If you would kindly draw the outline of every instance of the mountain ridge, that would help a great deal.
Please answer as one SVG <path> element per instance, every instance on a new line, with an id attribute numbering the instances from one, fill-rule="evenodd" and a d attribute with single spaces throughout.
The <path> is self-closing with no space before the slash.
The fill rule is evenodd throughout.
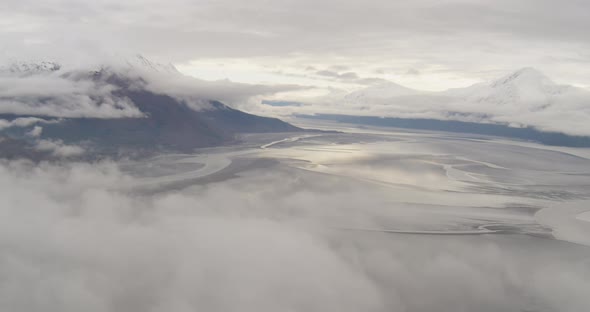
<path id="1" fill-rule="evenodd" d="M 385 89 L 381 94 L 363 98 L 358 101 L 349 101 L 350 96 L 344 96 L 340 101 L 347 104 L 344 114 L 404 118 L 418 118 L 501 124 L 505 124 L 517 127 L 533 127 L 543 131 L 561 132 L 572 135 L 590 136 L 590 125 L 587 121 L 590 116 L 590 91 L 572 86 L 558 84 L 536 69 L 529 67 L 525 67 L 491 81 L 479 83 L 463 88 L 457 88 L 436 92 L 417 92 L 413 94 L 395 94 L 401 85 L 395 84 L 391 91 Z M 369 87 L 364 90 L 375 92 L 374 87 Z M 334 111 L 322 112 L 317 113 L 334 113 Z M 358 94 L 361 90 L 349 94 Z"/>
<path id="2" fill-rule="evenodd" d="M 72 82 L 73 93 L 53 93 L 50 89 L 47 94 L 33 90 L 22 96 L 3 97 L 0 93 L 0 104 L 18 101 L 32 105 L 31 109 L 17 112 L 10 112 L 11 105 L 7 106 L 0 112 L 0 120 L 10 127 L 0 130 L 0 135 L 10 139 L 10 146 L 14 146 L 16 139 L 33 144 L 46 140 L 67 145 L 80 145 L 92 151 L 115 153 L 119 150 L 191 152 L 195 148 L 207 147 L 235 143 L 239 134 L 246 133 L 281 132 L 298 132 L 303 130 L 278 119 L 250 114 L 233 108 L 217 100 L 198 97 L 180 97 L 171 92 L 157 92 L 149 88 L 149 77 L 145 76 L 146 71 L 150 71 L 150 75 L 164 75 L 163 79 L 168 79 L 170 75 L 183 76 L 168 66 L 161 67 L 145 59 L 139 58 L 139 65 L 130 64 L 122 67 L 115 67 L 111 65 L 101 66 L 95 69 L 65 70 L 60 66 L 47 65 L 42 68 L 56 68 L 48 73 L 35 70 L 32 75 L 38 75 L 54 84 L 58 80 L 60 87 L 65 82 Z M 68 115 L 58 111 L 38 110 L 51 104 L 61 109 L 78 109 L 81 113 Z M 30 117 L 34 122 L 19 126 L 11 121 Z M 132 106 L 139 114 L 122 114 L 121 110 Z M 17 79 L 23 79 L 27 83 L 32 76 L 13 72 Z M 110 115 L 93 114 L 102 107 L 108 107 Z M 23 66 L 25 70 L 37 66 Z M 138 72 L 137 66 L 146 66 Z M 71 98 L 77 92 L 79 97 Z M 72 103 L 62 103 L 70 99 Z M 38 127 L 37 131 L 32 131 L 34 127 Z M 36 137 L 29 134 L 36 133 Z"/>

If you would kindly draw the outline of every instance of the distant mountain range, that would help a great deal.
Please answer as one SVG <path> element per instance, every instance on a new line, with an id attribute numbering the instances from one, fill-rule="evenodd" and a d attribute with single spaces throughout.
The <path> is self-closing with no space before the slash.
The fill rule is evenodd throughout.
<path id="1" fill-rule="evenodd" d="M 390 102 L 395 99 L 407 97 L 413 97 L 418 99 L 424 97 L 431 97 L 448 98 L 444 103 L 454 102 L 458 107 L 460 103 L 474 105 L 485 104 L 489 106 L 498 106 L 505 105 L 529 108 L 533 106 L 541 107 L 549 105 L 560 105 L 559 100 L 573 95 L 578 96 L 590 96 L 590 91 L 566 85 L 559 85 L 534 68 L 526 67 L 498 79 L 485 83 L 479 83 L 468 87 L 451 89 L 440 92 L 430 92 L 411 89 L 392 82 L 386 82 L 365 88 L 345 95 L 343 101 L 348 103 L 362 105 L 368 103 L 377 103 Z"/>
<path id="2" fill-rule="evenodd" d="M 416 95 L 421 93 L 421 91 L 416 90 L 408 88 L 393 82 L 384 82 L 369 87 L 364 89 L 353 92 L 345 95 L 344 99 L 346 102 L 361 103 L 370 101 L 374 100 L 378 100 L 389 99 L 402 96 Z"/>
<path id="3" fill-rule="evenodd" d="M 531 140 L 554 145 L 579 146 L 590 146 L 590 94 L 588 90 L 571 86 L 557 84 L 540 72 L 532 68 L 524 68 L 490 82 L 477 84 L 464 88 L 452 89 L 440 92 L 429 92 L 413 90 L 391 82 L 384 83 L 353 92 L 333 101 L 340 104 L 337 109 L 333 108 L 322 110 L 310 117 L 369 125 L 390 126 L 406 128 L 451 131 L 495 135 Z"/>
<path id="4" fill-rule="evenodd" d="M 138 153 L 162 151 L 189 152 L 196 148 L 214 146 L 237 142 L 239 133 L 296 132 L 303 130 L 278 119 L 252 115 L 230 107 L 214 99 L 177 97 L 174 93 L 155 91 L 147 86 L 146 72 L 151 77 L 162 74 L 164 80 L 172 77 L 167 75 L 180 75 L 173 66 L 160 65 L 140 57 L 120 68 L 103 66 L 94 70 L 64 71 L 61 65 L 51 62 L 29 63 L 18 63 L 0 68 L 0 77 L 13 84 L 20 79 L 27 79 L 39 85 L 39 90 L 28 90 L 15 94 L 8 92 L 0 93 L 0 156 L 15 158 L 23 155 L 29 158 L 42 158 L 49 155 L 59 156 L 59 150 L 50 150 L 52 146 L 56 148 L 79 146 L 91 153 L 113 154 L 123 152 Z M 60 87 L 73 89 L 70 93 L 52 89 Z M 44 147 L 39 144 L 43 142 L 51 142 Z M 25 83 L 17 88 L 27 88 Z"/>
<path id="5" fill-rule="evenodd" d="M 139 56 L 131 59 L 121 59 L 114 63 L 94 65 L 89 68 L 66 68 L 57 62 L 15 62 L 0 68 L 0 157 L 41 159 L 84 155 L 143 154 L 163 151 L 190 152 L 196 148 L 235 143 L 241 133 L 298 132 L 303 130 L 278 119 L 259 116 L 237 110 L 211 97 L 211 93 L 203 95 L 193 89 L 193 81 L 181 74 L 171 64 L 160 64 Z M 288 101 L 264 101 L 263 105 L 308 113 L 310 107 L 316 115 L 301 115 L 305 117 L 370 125 L 494 135 L 537 141 L 545 144 L 590 147 L 590 92 L 584 89 L 557 84 L 535 69 L 525 68 L 490 82 L 441 92 L 427 92 L 415 90 L 390 82 L 374 85 L 332 100 L 333 104 L 328 111 L 321 106 L 310 106 Z M 222 85 L 214 85 L 215 94 L 233 92 Z M 212 86 L 207 84 L 203 91 Z"/>

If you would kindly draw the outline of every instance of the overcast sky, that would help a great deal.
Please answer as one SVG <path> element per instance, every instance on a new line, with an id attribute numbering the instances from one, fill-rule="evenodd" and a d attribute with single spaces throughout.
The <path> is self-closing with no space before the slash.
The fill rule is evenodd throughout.
<path id="1" fill-rule="evenodd" d="M 536 67 L 558 82 L 590 87 L 590 42 L 588 32 L 590 25 L 590 2 L 585 0 L 556 1 L 552 0 L 453 0 L 447 1 L 425 0 L 362 0 L 254 0 L 248 1 L 226 0 L 205 1 L 173 0 L 166 1 L 144 0 L 117 1 L 61 0 L 1 0 L 0 5 L 0 55 L 4 58 L 64 58 L 70 61 L 80 61 L 115 54 L 139 53 L 158 60 L 173 63 L 184 72 L 205 79 L 229 79 L 241 82 L 264 82 L 345 87 L 353 87 L 369 83 L 376 78 L 392 80 L 412 88 L 434 90 L 466 86 L 476 82 L 490 79 L 525 66 Z"/>

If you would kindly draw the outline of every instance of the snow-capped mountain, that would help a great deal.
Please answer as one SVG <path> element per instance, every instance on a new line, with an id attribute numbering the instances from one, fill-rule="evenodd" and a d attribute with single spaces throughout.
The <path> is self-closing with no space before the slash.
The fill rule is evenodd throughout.
<path id="1" fill-rule="evenodd" d="M 529 109 L 540 108 L 556 103 L 557 98 L 565 96 L 572 92 L 577 93 L 584 91 L 570 86 L 559 85 L 540 72 L 532 68 L 524 68 L 489 83 L 482 83 L 465 88 L 449 90 L 442 93 L 443 95 L 456 98 L 460 101 L 473 104 L 484 103 L 491 106 L 516 106 Z"/>
<path id="2" fill-rule="evenodd" d="M 525 67 L 514 72 L 508 75 L 496 80 L 491 83 L 491 87 L 494 88 L 502 87 L 508 85 L 518 86 L 525 87 L 541 87 L 549 85 L 552 86 L 556 84 L 542 73 L 535 69 L 531 67 Z"/>
<path id="3" fill-rule="evenodd" d="M 110 60 L 105 64 L 102 64 L 101 67 L 107 67 L 119 70 L 120 71 L 126 71 L 133 70 L 143 72 L 149 72 L 163 74 L 168 74 L 181 75 L 181 74 L 172 63 L 160 63 L 149 59 L 140 54 L 137 54 L 130 57 L 115 57 Z"/>
<path id="4" fill-rule="evenodd" d="M 19 76 L 34 75 L 38 74 L 55 72 L 60 70 L 62 66 L 58 63 L 53 61 L 40 61 L 34 62 L 16 61 L 9 64 L 0 66 L 0 75 L 12 75 Z"/>
<path id="5" fill-rule="evenodd" d="M 390 84 L 369 88 L 351 93 L 339 100 L 349 105 L 341 107 L 348 110 L 345 114 L 382 116 L 406 118 L 417 118 L 460 121 L 507 125 L 514 127 L 534 127 L 540 130 L 566 133 L 574 135 L 590 135 L 590 91 L 572 86 L 557 84 L 536 69 L 526 67 L 489 82 L 480 83 L 464 88 L 460 88 L 439 92 L 418 92 L 396 84 Z"/>
<path id="6" fill-rule="evenodd" d="M 421 93 L 420 91 L 408 88 L 398 84 L 391 82 L 385 82 L 370 87 L 347 94 L 344 99 L 348 102 L 357 103 L 362 103 L 366 101 L 387 99 L 395 97 L 413 95 Z"/>
<path id="7" fill-rule="evenodd" d="M 120 148 L 147 151 L 160 148 L 171 151 L 189 151 L 197 147 L 212 146 L 234 142 L 238 134 L 244 133 L 301 131 L 302 130 L 278 119 L 252 115 L 230 107 L 207 94 L 203 95 L 191 90 L 191 86 L 203 82 L 181 75 L 172 65 L 162 65 L 140 57 L 115 64 L 110 63 L 96 67 L 68 68 L 52 62 L 32 63 L 22 63 L 18 66 L 7 66 L 16 69 L 6 72 L 10 74 L 1 78 L 4 88 L 0 88 L 0 124 L 6 125 L 0 130 L 0 137 L 23 141 L 44 140 L 70 145 L 86 144 L 103 151 L 107 150 L 115 152 Z M 25 125 L 18 120 L 32 120 Z M 230 83 L 225 91 L 232 92 Z M 206 90 L 203 86 L 194 90 Z"/>
<path id="8" fill-rule="evenodd" d="M 144 73 L 149 73 L 172 74 L 179 75 L 181 74 L 172 63 L 160 63 L 149 59 L 140 54 L 131 56 L 115 56 L 99 63 L 94 64 L 90 63 L 82 66 L 78 65 L 73 65 L 63 64 L 57 61 L 42 60 L 36 61 L 26 61 L 20 60 L 9 62 L 5 65 L 0 64 L 0 75 L 25 76 L 48 73 L 62 73 L 74 71 L 83 71 L 94 72 L 108 70 L 126 73 L 133 71 Z"/>
<path id="9" fill-rule="evenodd" d="M 584 92 L 584 90 L 570 86 L 564 85 L 558 85 L 545 75 L 534 68 L 526 67 L 490 82 L 479 83 L 474 85 L 463 88 L 456 88 L 440 92 L 427 92 L 411 89 L 392 82 L 388 82 L 353 92 L 348 94 L 344 97 L 346 100 L 358 102 L 376 100 L 391 100 L 399 97 L 427 95 L 428 96 L 438 96 L 455 98 L 467 102 L 486 102 L 497 105 L 510 105 L 522 102 L 541 104 L 547 104 L 554 97 L 565 95 L 569 92 Z"/>

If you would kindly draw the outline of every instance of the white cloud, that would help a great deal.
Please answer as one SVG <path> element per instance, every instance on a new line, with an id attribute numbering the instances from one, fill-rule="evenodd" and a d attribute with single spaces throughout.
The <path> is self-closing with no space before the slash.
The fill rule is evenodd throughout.
<path id="1" fill-rule="evenodd" d="M 34 117 L 19 117 L 21 118 L 16 118 L 12 120 L 10 120 L 0 119 L 0 130 L 3 130 L 7 128 L 14 127 L 28 127 L 35 124 L 40 123 L 54 123 L 58 121 L 56 120 L 47 120 Z"/>
<path id="2" fill-rule="evenodd" d="M 109 164 L 96 168 L 86 165 L 28 168 L 23 164 L 11 163 L 0 166 L 0 193 L 5 204 L 1 205 L 0 251 L 0 308 L 16 312 L 42 309 L 46 311 L 142 311 L 156 310 L 177 311 L 205 310 L 212 311 L 279 311 L 283 310 L 328 311 L 375 311 L 380 305 L 375 288 L 368 279 L 333 252 L 326 243 L 304 230 L 265 218 L 239 217 L 233 207 L 239 207 L 240 200 L 229 193 L 200 196 L 179 194 L 142 198 L 118 192 L 117 188 L 125 185 L 129 178 L 121 175 Z M 215 213 L 210 209 L 215 201 L 233 206 L 220 207 L 230 214 Z"/>
<path id="3" fill-rule="evenodd" d="M 438 311 L 442 308 L 454 311 L 491 311 L 534 308 L 567 311 L 584 311 L 590 304 L 584 291 L 588 283 L 587 266 L 564 267 L 559 255 L 546 251 L 548 255 L 539 258 L 537 252 L 523 253 L 520 243 L 499 246 L 479 241 L 445 239 L 444 243 L 430 236 L 405 237 L 328 229 L 336 225 L 375 222 L 388 215 L 385 203 L 370 189 L 347 188 L 331 180 L 313 179 L 313 185 L 302 184 L 300 177 L 277 172 L 249 175 L 232 183 L 198 186 L 181 191 L 139 195 L 131 191 L 137 180 L 121 173 L 114 164 L 33 165 L 21 162 L 3 162 L 0 166 L 0 266 L 0 309 L 14 312 L 43 310 L 48 312 L 91 311 L 290 311 Z M 530 240 L 500 239 L 506 242 L 514 240 L 531 248 Z"/>
<path id="4" fill-rule="evenodd" d="M 399 1 L 372 0 L 359 6 L 358 0 L 328 0 L 318 4 L 312 0 L 252 1 L 245 4 L 235 0 L 190 2 L 185 0 L 173 0 L 163 4 L 156 1 L 128 1 L 124 4 L 111 0 L 97 2 L 81 1 L 74 6 L 69 1 L 57 0 L 40 2 L 8 0 L 0 4 L 2 52 L 6 57 L 59 57 L 70 62 L 79 62 L 103 57 L 111 53 L 144 53 L 149 56 L 176 63 L 205 58 L 249 59 L 256 63 L 256 58 L 290 60 L 306 58 L 310 66 L 342 66 L 361 74 L 377 68 L 390 68 L 403 75 L 410 68 L 420 69 L 421 77 L 407 77 L 406 86 L 410 82 L 429 84 L 428 89 L 441 89 L 436 80 L 445 87 L 460 86 L 462 82 L 488 78 L 502 71 L 529 65 L 541 68 L 561 81 L 589 86 L 590 82 L 585 74 L 589 56 L 585 30 L 588 26 L 588 2 L 579 0 L 563 3 L 550 0 L 498 1 L 429 0 Z M 449 78 L 460 79 L 454 83 Z"/>
<path id="5" fill-rule="evenodd" d="M 232 82 L 228 80 L 206 81 L 182 75 L 171 65 L 164 65 L 150 61 L 140 56 L 131 57 L 110 57 L 77 67 L 67 67 L 47 72 L 40 71 L 9 72 L 0 70 L 0 113 L 71 118 L 140 118 L 144 116 L 129 98 L 116 94 L 122 87 L 107 80 L 112 75 L 116 75 L 120 78 L 127 79 L 131 84 L 130 89 L 143 89 L 156 93 L 172 96 L 197 110 L 210 107 L 209 100 L 217 100 L 236 105 L 247 102 L 251 99 L 286 91 L 300 90 L 306 88 L 295 85 L 256 85 Z M 24 69 L 40 67 L 35 63 L 29 64 L 19 63 Z M 89 76 L 94 72 L 104 73 L 103 79 Z M 8 127 L 5 121 L 0 127 Z"/>
<path id="6" fill-rule="evenodd" d="M 272 85 L 239 83 L 226 80 L 208 81 L 195 78 L 176 73 L 140 72 L 140 74 L 147 82 L 146 88 L 151 91 L 156 93 L 169 95 L 188 104 L 194 109 L 198 110 L 209 107 L 208 101 L 213 100 L 217 100 L 233 106 L 238 106 L 247 102 L 251 99 L 265 96 L 269 96 L 283 92 L 295 91 L 308 89 L 307 87 L 290 84 L 276 84 Z"/>
<path id="7" fill-rule="evenodd" d="M 303 113 L 307 114 L 324 113 L 409 118 L 421 118 L 445 120 L 457 120 L 470 122 L 504 124 L 515 126 L 530 126 L 544 131 L 559 132 L 573 135 L 590 136 L 590 125 L 587 121 L 590 117 L 590 91 L 576 87 L 556 84 L 541 73 L 531 68 L 525 68 L 487 83 L 480 83 L 464 88 L 458 88 L 440 92 L 429 92 L 410 89 L 394 83 L 386 83 L 373 86 L 350 93 L 340 90 L 322 97 L 312 98 L 290 98 L 309 104 L 300 107 L 274 108 L 259 104 L 261 112 L 268 114 L 284 114 Z"/>
<path id="8" fill-rule="evenodd" d="M 38 140 L 35 144 L 34 148 L 37 150 L 50 152 L 53 156 L 60 157 L 66 157 L 64 158 L 75 156 L 79 156 L 85 153 L 84 148 L 76 145 L 69 145 L 65 144 L 60 140 Z M 32 130 L 35 131 L 35 129 Z"/>
<path id="9" fill-rule="evenodd" d="M 124 98 L 118 98 L 111 93 L 116 89 L 112 85 L 97 83 L 88 79 L 84 80 L 69 79 L 61 75 L 63 72 L 54 72 L 29 75 L 0 75 L 0 113 L 11 114 L 43 116 L 62 117 L 88 117 L 107 118 L 138 117 L 143 116 L 134 105 Z"/>
<path id="10" fill-rule="evenodd" d="M 32 137 L 40 137 L 42 133 L 43 129 L 43 128 L 39 126 L 36 126 L 26 134 Z"/>

